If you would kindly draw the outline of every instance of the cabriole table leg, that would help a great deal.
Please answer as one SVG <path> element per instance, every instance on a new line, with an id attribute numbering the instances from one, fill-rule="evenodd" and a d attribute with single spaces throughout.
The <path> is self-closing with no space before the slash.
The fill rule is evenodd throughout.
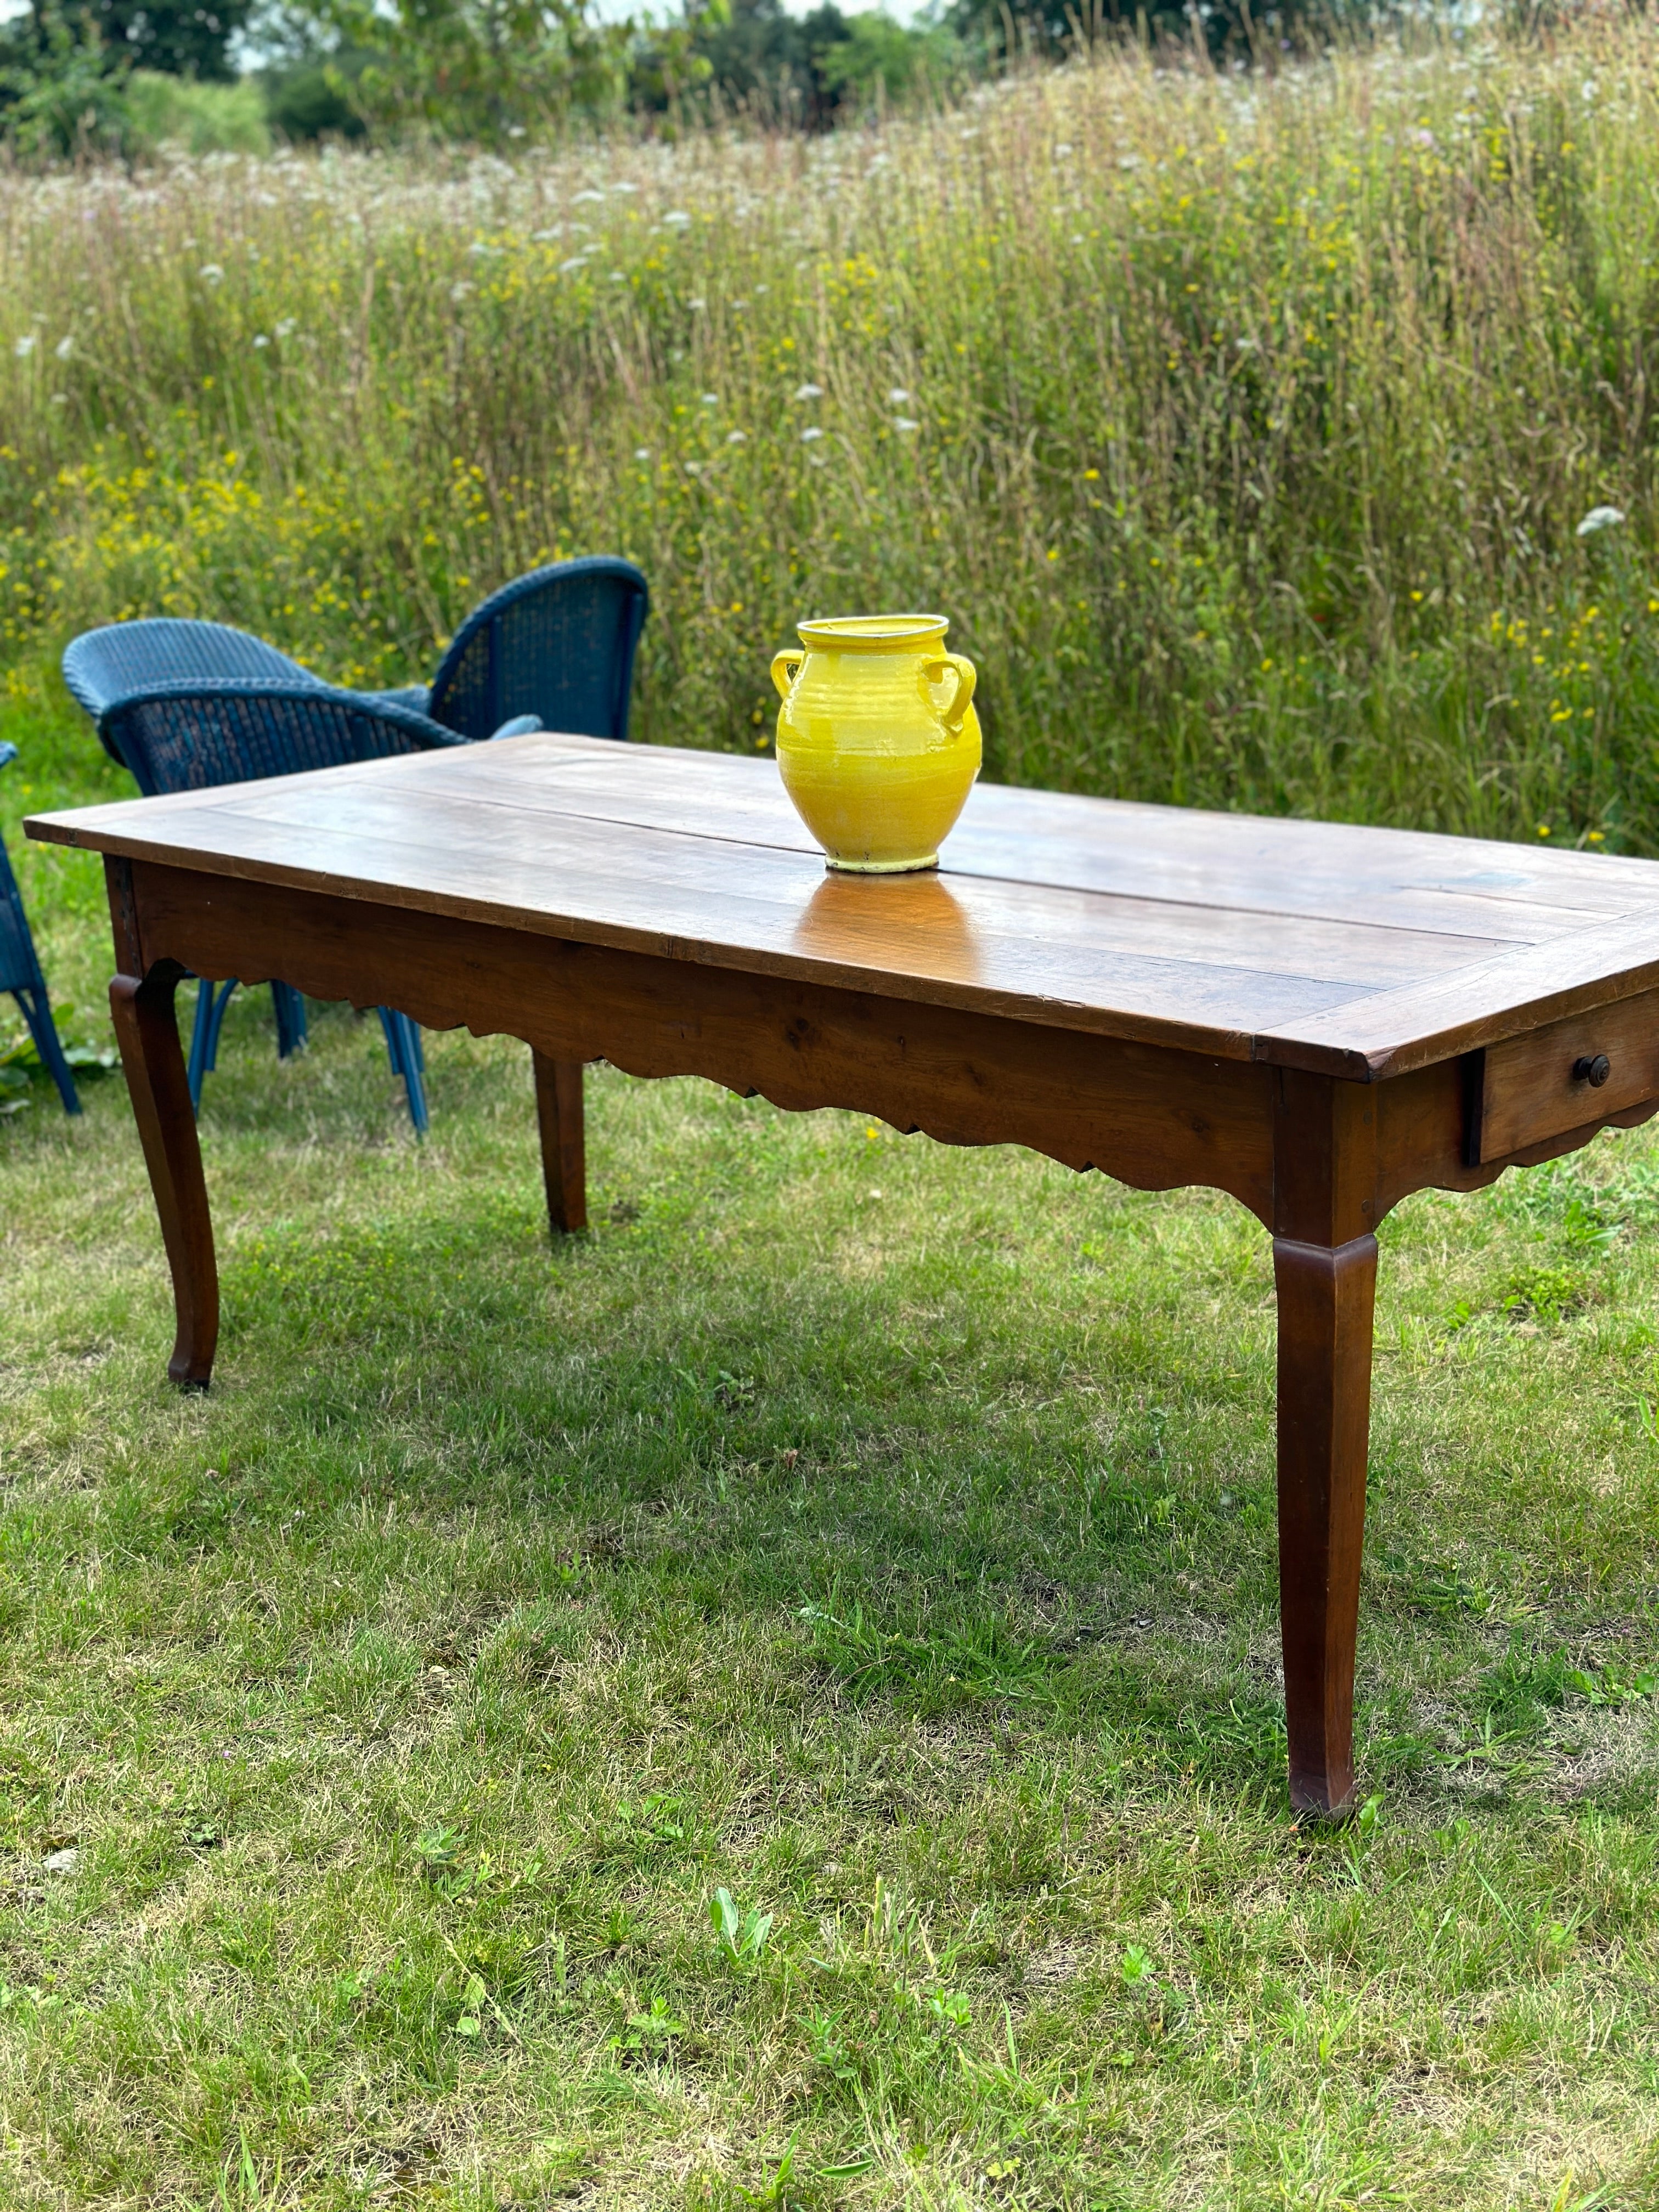
<path id="1" fill-rule="evenodd" d="M 1289 1743 L 1290 1796 L 1294 1810 L 1318 1817 L 1341 1817 L 1353 1802 L 1352 1697 L 1366 1481 L 1376 1241 L 1368 1234 L 1332 1249 L 1279 1237 L 1273 1245 L 1278 1303 L 1278 1490 L 1282 1632 Z"/>
<path id="2" fill-rule="evenodd" d="M 177 1319 L 175 1346 L 167 1368 L 170 1379 L 186 1389 L 206 1390 L 210 1382 L 218 1330 L 218 1291 L 211 1223 L 198 1135 L 175 1017 L 174 994 L 184 971 L 176 963 L 162 962 L 141 981 L 119 974 L 112 981 L 110 994 L 114 1024 L 171 1270 Z"/>

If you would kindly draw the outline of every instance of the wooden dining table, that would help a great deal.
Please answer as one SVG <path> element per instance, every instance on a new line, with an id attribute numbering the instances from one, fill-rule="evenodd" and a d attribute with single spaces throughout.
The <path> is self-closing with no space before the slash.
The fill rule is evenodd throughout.
<path id="1" fill-rule="evenodd" d="M 115 943 L 114 1019 L 171 1270 L 177 1317 L 173 1380 L 205 1389 L 218 1336 L 217 1283 L 209 1200 L 173 1006 L 181 977 L 280 979 L 317 998 L 398 1008 L 428 1027 L 516 1035 L 532 1046 L 550 1218 L 556 1233 L 585 1227 L 582 1066 L 602 1058 L 637 1077 L 701 1076 L 793 1111 L 848 1107 L 955 1145 L 1016 1144 L 1146 1189 L 1208 1185 L 1232 1194 L 1272 1235 L 1278 1310 L 1277 1486 L 1290 1796 L 1300 1813 L 1340 1817 L 1354 1802 L 1352 1709 L 1365 1489 L 1377 1224 L 1419 1188 L 1470 1188 L 1650 1116 L 1659 1104 L 1659 865 L 1620 857 L 1314 822 L 1206 813 L 981 784 L 934 872 L 882 878 L 827 872 L 766 760 L 543 733 L 285 778 L 34 817 L 29 836 L 104 854 Z"/>

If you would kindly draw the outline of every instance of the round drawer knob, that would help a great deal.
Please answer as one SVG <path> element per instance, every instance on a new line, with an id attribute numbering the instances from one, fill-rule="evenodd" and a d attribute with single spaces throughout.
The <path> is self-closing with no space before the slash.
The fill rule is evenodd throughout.
<path id="1" fill-rule="evenodd" d="M 1573 1065 L 1572 1073 L 1575 1080 L 1586 1081 L 1593 1087 L 1600 1088 L 1607 1081 L 1611 1070 L 1609 1058 L 1604 1054 L 1580 1056 Z"/>

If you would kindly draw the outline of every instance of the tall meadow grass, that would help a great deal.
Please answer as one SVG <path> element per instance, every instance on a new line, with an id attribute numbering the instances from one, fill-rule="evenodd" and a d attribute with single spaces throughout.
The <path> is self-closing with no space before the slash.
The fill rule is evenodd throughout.
<path id="1" fill-rule="evenodd" d="M 148 611 L 208 614 L 252 627 L 347 682 L 424 672 L 465 608 L 511 573 L 570 550 L 625 550 L 653 580 L 635 726 L 653 741 L 764 748 L 773 720 L 766 661 L 800 616 L 898 603 L 939 606 L 981 667 L 990 774 L 1078 788 L 1659 850 L 1659 569 L 1653 391 L 1659 331 L 1659 57 L 1650 25 L 1607 15 L 1541 46 L 1492 40 L 1347 53 L 1277 76 L 1225 77 L 1121 58 L 987 91 L 960 111 L 815 141 L 704 137 L 672 147 L 620 138 L 501 160 L 378 155 L 182 160 L 153 172 L 0 179 L 0 653 L 20 672 L 76 626 Z M 1595 508 L 1625 519 L 1579 535 Z"/>

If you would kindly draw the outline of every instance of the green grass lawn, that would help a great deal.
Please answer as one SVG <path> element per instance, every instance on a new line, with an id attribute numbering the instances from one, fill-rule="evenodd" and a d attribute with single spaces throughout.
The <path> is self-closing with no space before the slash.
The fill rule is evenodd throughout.
<path id="1" fill-rule="evenodd" d="M 550 1247 L 542 1212 L 527 1052 L 514 1041 L 430 1036 L 431 1141 L 414 1143 L 373 1021 L 317 1009 L 310 1051 L 279 1066 L 265 994 L 237 1002 L 202 1121 L 227 1318 L 213 1394 L 183 1399 L 162 1380 L 173 1322 L 161 1250 L 119 1072 L 87 1076 L 85 1118 L 68 1122 L 37 1076 L 0 1121 L 0 2200 L 7 2207 L 662 2206 L 1638 2208 L 1659 2203 L 1659 1656 L 1650 1572 L 1659 1511 L 1659 1143 L 1641 1130 L 1471 1198 L 1420 1195 L 1385 1224 L 1358 1708 L 1364 1817 L 1341 1834 L 1300 1832 L 1285 1811 L 1274 1571 L 1270 1255 L 1258 1225 L 1217 1195 L 1144 1196 L 1012 1152 L 952 1152 L 843 1114 L 794 1119 L 697 1085 L 589 1075 L 592 1235 Z M 97 1045 L 109 951 L 95 868 L 15 834 L 22 808 L 115 793 L 82 726 L 27 674 L 13 679 L 4 823 L 73 1037 Z"/>

